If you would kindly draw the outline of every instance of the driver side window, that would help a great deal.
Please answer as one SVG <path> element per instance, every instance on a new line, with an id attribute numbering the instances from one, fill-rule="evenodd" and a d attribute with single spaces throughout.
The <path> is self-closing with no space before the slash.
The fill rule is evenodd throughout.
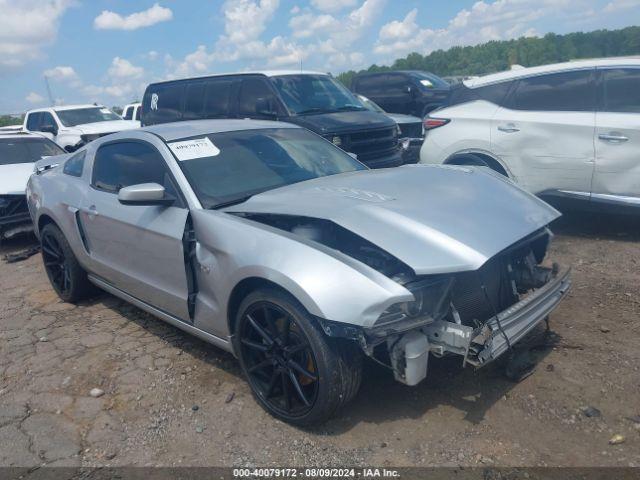
<path id="1" fill-rule="evenodd" d="M 121 188 L 144 183 L 156 183 L 164 186 L 167 194 L 178 197 L 177 192 L 168 168 L 162 155 L 151 145 L 144 142 L 125 141 L 110 143 L 99 147 L 96 153 L 93 167 L 92 180 L 92 186 L 98 190 L 116 194 Z"/>

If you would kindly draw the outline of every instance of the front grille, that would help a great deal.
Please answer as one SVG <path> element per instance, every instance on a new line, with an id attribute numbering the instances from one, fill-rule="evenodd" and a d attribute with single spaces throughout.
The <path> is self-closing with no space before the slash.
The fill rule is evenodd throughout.
<path id="1" fill-rule="evenodd" d="M 28 214 L 28 209 L 25 195 L 2 195 L 0 198 L 0 222 L 9 221 L 20 215 Z"/>
<path id="2" fill-rule="evenodd" d="M 377 158 L 388 155 L 393 154 L 398 147 L 398 141 L 395 127 L 391 128 L 379 129 L 349 133 L 342 136 L 343 145 L 343 149 L 356 154 L 359 160 L 365 160 Z"/>
<path id="3" fill-rule="evenodd" d="M 483 323 L 496 313 L 504 310 L 515 303 L 518 299 L 514 295 L 510 285 L 508 269 L 508 256 L 498 255 L 485 263 L 479 270 L 470 272 L 463 272 L 456 275 L 452 295 L 452 302 L 459 314 L 463 324 L 473 326 L 477 323 Z M 483 292 L 482 285 L 485 286 L 487 295 Z"/>
<path id="4" fill-rule="evenodd" d="M 417 123 L 399 124 L 401 131 L 401 137 L 406 138 L 423 138 L 422 126 L 422 122 L 415 122 Z"/>

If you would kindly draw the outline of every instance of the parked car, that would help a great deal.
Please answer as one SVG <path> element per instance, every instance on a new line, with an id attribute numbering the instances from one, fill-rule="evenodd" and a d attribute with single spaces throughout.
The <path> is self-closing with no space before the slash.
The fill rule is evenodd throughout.
<path id="1" fill-rule="evenodd" d="M 297 426 L 324 421 L 357 393 L 362 377 L 361 362 L 363 353 L 387 364 L 399 381 L 413 386 L 426 377 L 428 355 L 460 354 L 465 364 L 483 366 L 507 351 L 556 307 L 570 286 L 568 272 L 543 260 L 551 237 L 547 225 L 560 215 L 552 207 L 488 170 L 446 166 L 409 165 L 394 169 L 371 170 L 319 136 L 289 123 L 245 120 L 208 120 L 158 125 L 121 133 L 89 143 L 60 166 L 32 175 L 27 189 L 30 209 L 41 244 L 45 269 L 55 291 L 66 302 L 76 302 L 89 294 L 89 282 L 237 356 L 257 401 L 272 414 Z"/>
<path id="2" fill-rule="evenodd" d="M 19 132 L 3 131 L 0 135 L 0 241 L 31 229 L 31 221 L 27 207 L 25 190 L 28 179 L 34 169 L 35 162 L 45 157 L 63 154 L 66 153 L 62 149 L 50 140 L 40 135 Z"/>
<path id="3" fill-rule="evenodd" d="M 142 114 L 142 124 L 146 125 L 206 118 L 246 118 L 276 120 L 292 123 L 306 128 L 322 136 L 346 151 L 356 155 L 361 162 L 372 168 L 391 167 L 402 164 L 402 155 L 398 140 L 399 131 L 395 122 L 384 115 L 365 109 L 351 92 L 329 75 L 315 72 L 285 71 L 270 71 L 246 74 L 219 75 L 157 83 L 148 86 L 143 97 Z"/>
<path id="4" fill-rule="evenodd" d="M 640 207 L 640 163 L 638 157 L 640 132 L 640 58 L 618 58 L 580 61 L 508 71 L 467 82 L 452 91 L 450 105 L 433 113 L 425 122 L 427 133 L 421 152 L 421 162 L 487 166 L 508 177 L 529 191 L 552 200 L 571 199 L 590 206 Z"/>
<path id="5" fill-rule="evenodd" d="M 30 132 L 38 132 L 43 134 L 54 141 L 68 152 L 73 152 L 83 145 L 97 138 L 115 132 L 139 127 L 135 122 L 125 120 L 104 106 L 90 104 L 88 105 L 76 105 L 60 106 L 31 110 L 26 113 L 24 121 L 24 130 Z"/>
<path id="6" fill-rule="evenodd" d="M 410 115 L 387 113 L 378 105 L 363 95 L 356 95 L 358 99 L 369 110 L 385 114 L 395 121 L 398 125 L 400 129 L 400 135 L 399 142 L 403 151 L 403 164 L 416 163 L 419 159 L 419 151 L 424 139 L 424 129 L 422 119 Z"/>
<path id="7" fill-rule="evenodd" d="M 386 112 L 412 115 L 422 118 L 427 114 L 447 101 L 450 89 L 450 85 L 434 74 L 420 71 L 387 71 L 389 72 L 366 73 L 356 75 L 352 81 L 351 90 L 370 99 L 382 107 Z"/>
<path id="8" fill-rule="evenodd" d="M 125 120 L 134 121 L 138 127 L 140 126 L 141 114 L 141 102 L 136 103 L 128 104 L 123 108 L 123 112 L 122 117 Z"/>

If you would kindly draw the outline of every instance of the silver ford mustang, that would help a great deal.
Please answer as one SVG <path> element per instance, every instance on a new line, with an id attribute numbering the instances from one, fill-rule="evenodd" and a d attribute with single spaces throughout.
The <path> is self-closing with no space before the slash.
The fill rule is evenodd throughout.
<path id="1" fill-rule="evenodd" d="M 94 141 L 72 155 L 51 157 L 39 163 L 27 186 L 28 205 L 41 244 L 45 268 L 54 289 L 64 301 L 78 302 L 97 286 L 237 356 L 257 401 L 271 414 L 295 425 L 323 422 L 356 394 L 361 381 L 361 364 L 365 355 L 389 367 L 398 381 L 414 386 L 426 377 L 428 356 L 460 355 L 464 364 L 481 367 L 507 351 L 556 307 L 570 287 L 569 272 L 544 259 L 551 235 L 547 225 L 560 215 L 548 205 L 487 169 L 449 166 L 410 165 L 394 169 L 370 170 L 323 138 L 291 124 L 243 120 L 208 120 L 163 125 L 118 133 Z"/>

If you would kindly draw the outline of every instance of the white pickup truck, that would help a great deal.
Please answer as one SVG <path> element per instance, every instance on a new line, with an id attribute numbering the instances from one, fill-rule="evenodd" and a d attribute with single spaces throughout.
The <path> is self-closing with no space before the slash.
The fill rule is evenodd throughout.
<path id="1" fill-rule="evenodd" d="M 138 122 L 124 120 L 105 106 L 90 104 L 86 105 L 78 105 L 58 106 L 31 110 L 26 113 L 24 123 L 24 130 L 30 132 L 39 132 L 54 141 L 68 152 L 74 151 L 90 141 L 108 134 L 140 127 Z"/>

